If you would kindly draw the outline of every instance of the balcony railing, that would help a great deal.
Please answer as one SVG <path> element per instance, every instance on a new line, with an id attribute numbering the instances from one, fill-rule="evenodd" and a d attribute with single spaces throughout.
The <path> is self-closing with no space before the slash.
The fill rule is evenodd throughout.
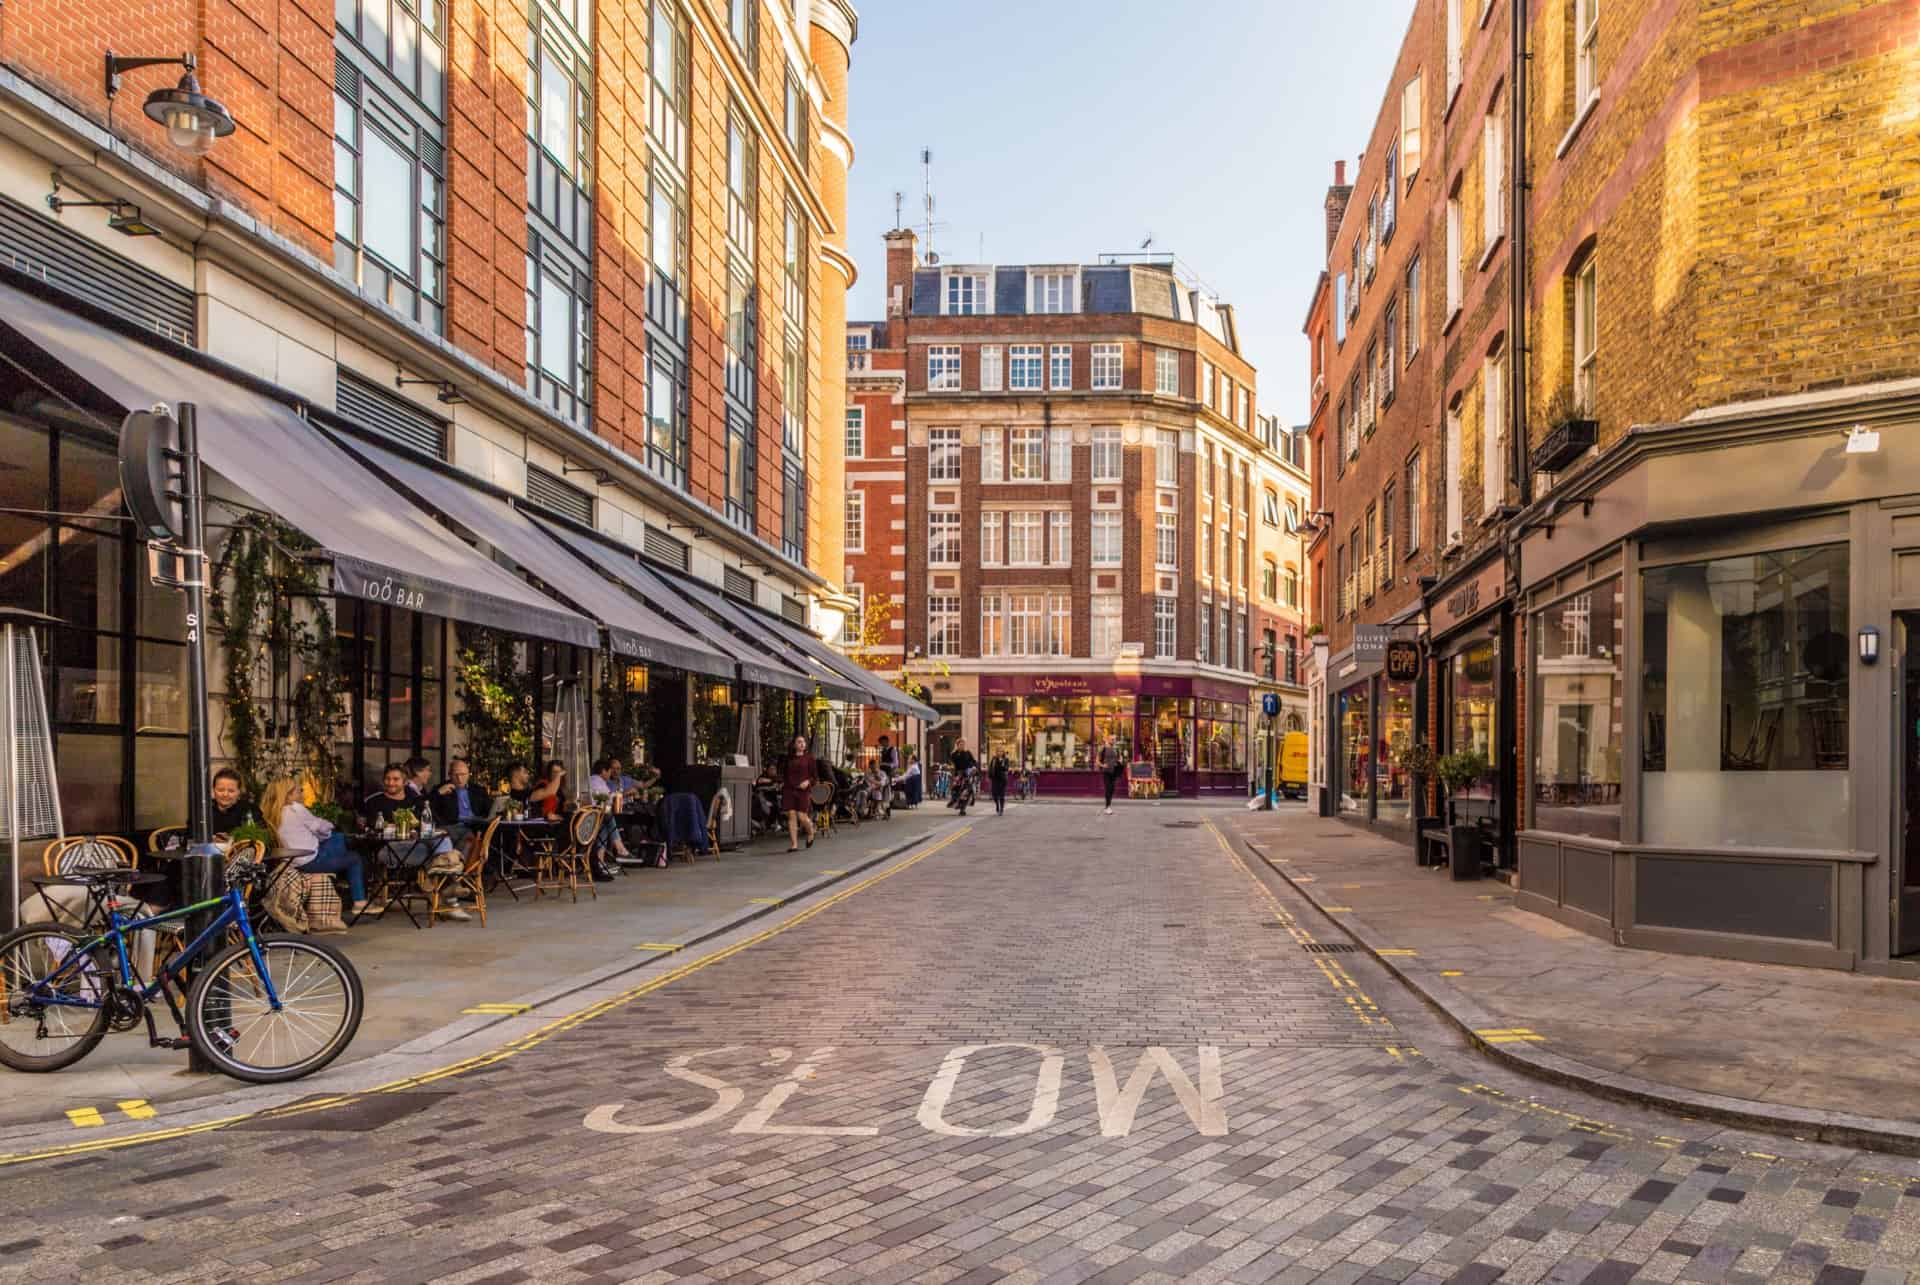
<path id="1" fill-rule="evenodd" d="M 849 373 L 863 373 L 871 370 L 871 350 L 849 350 L 847 356 L 847 369 Z"/>

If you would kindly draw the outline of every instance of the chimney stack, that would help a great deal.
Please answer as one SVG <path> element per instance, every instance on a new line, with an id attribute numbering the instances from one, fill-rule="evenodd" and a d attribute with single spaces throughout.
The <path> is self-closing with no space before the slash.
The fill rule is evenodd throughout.
<path id="1" fill-rule="evenodd" d="M 1346 181 L 1346 162 L 1342 159 L 1334 162 L 1334 183 L 1328 188 L 1325 202 L 1326 232 L 1326 249 L 1330 256 L 1353 189 Z"/>

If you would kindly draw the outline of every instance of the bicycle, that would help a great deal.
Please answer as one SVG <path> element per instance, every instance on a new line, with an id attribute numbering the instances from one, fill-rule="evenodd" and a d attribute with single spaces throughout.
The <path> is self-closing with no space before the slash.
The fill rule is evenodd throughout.
<path id="1" fill-rule="evenodd" d="M 191 1049 L 227 1076 L 255 1084 L 296 1080 L 326 1067 L 351 1043 L 362 1016 L 365 1001 L 359 976 L 347 958 L 331 946 L 295 936 L 257 936 L 248 915 L 245 887 L 257 867 L 244 857 L 229 869 L 223 895 L 147 918 L 128 920 L 121 917 L 119 887 L 141 881 L 137 871 L 116 869 L 85 872 L 75 878 L 104 892 L 108 928 L 91 938 L 53 925 L 34 925 L 0 936 L 0 1064 L 22 1072 L 55 1072 L 84 1058 L 109 1033 L 127 1032 L 144 1020 L 152 1048 Z M 156 969 L 153 982 L 144 982 L 133 968 L 129 935 L 217 908 L 213 923 Z M 182 1036 L 164 1039 L 157 1034 L 151 1005 L 156 996 L 164 1000 Z M 237 928 L 240 939 L 220 950 L 229 930 Z"/>

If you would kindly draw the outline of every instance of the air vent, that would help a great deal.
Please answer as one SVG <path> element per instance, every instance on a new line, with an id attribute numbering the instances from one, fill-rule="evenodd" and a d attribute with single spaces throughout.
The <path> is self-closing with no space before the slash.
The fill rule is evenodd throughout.
<path id="1" fill-rule="evenodd" d="M 338 414 L 360 429 L 372 432 L 437 459 L 444 459 L 446 454 L 446 424 L 417 405 L 341 368 L 337 374 L 336 401 Z"/>
<path id="2" fill-rule="evenodd" d="M 359 71 L 345 55 L 336 50 L 335 63 L 335 90 L 353 102 L 358 102 L 361 81 Z"/>
<path id="3" fill-rule="evenodd" d="M 69 228 L 10 199 L 0 198 L 0 262 L 84 301 L 183 344 L 195 345 L 197 336 L 197 307 L 194 293 L 124 259 Z"/>
<path id="4" fill-rule="evenodd" d="M 735 568 L 727 567 L 723 569 L 723 587 L 726 593 L 750 603 L 756 603 L 756 584 L 752 578 Z"/>
<path id="5" fill-rule="evenodd" d="M 642 546 L 643 552 L 650 558 L 682 571 L 690 569 L 690 551 L 688 545 L 648 525 L 644 532 Z"/>
<path id="6" fill-rule="evenodd" d="M 782 595 L 781 614 L 789 622 L 803 626 L 807 624 L 807 607 L 805 603 L 791 597 Z"/>
<path id="7" fill-rule="evenodd" d="M 530 463 L 527 469 L 526 493 L 528 502 L 584 525 L 591 526 L 593 521 L 593 499 L 589 493 L 565 481 L 561 477 Z"/>

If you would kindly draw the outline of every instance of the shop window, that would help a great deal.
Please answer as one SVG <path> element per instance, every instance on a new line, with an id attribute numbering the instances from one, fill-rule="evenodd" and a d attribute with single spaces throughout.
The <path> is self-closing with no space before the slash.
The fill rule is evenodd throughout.
<path id="1" fill-rule="evenodd" d="M 1464 809 L 1462 815 L 1477 819 L 1490 816 L 1501 759 L 1498 731 L 1498 700 L 1500 669 L 1499 642 L 1493 637 L 1483 637 L 1469 641 L 1447 661 L 1447 713 L 1444 724 L 1446 751 L 1452 753 L 1474 752 L 1480 755 L 1488 767 L 1479 781 L 1456 793 L 1454 801 L 1475 800 L 1477 805 Z"/>
<path id="2" fill-rule="evenodd" d="M 1411 682 L 1393 682 L 1383 678 L 1380 691 L 1379 726 L 1376 748 L 1377 760 L 1374 766 L 1377 788 L 1376 819 L 1405 823 L 1411 814 L 1412 778 L 1399 767 L 1402 756 L 1415 740 L 1414 687 Z"/>
<path id="3" fill-rule="evenodd" d="M 1621 654 L 1624 583 L 1617 577 L 1551 605 L 1534 617 L 1533 707 L 1538 711 L 1533 730 L 1532 829 L 1619 839 L 1624 695 Z"/>
<path id="4" fill-rule="evenodd" d="M 1368 813 L 1372 764 L 1370 679 L 1339 693 L 1337 700 L 1340 776 L 1337 791 L 1337 804 L 1339 813 L 1364 816 Z"/>
<path id="5" fill-rule="evenodd" d="M 1642 573 L 1642 837 L 1650 844 L 1716 847 L 1731 844 L 1799 848 L 1848 848 L 1851 843 L 1851 801 L 1847 771 L 1850 715 L 1849 555 L 1843 544 L 1795 549 L 1655 568 Z"/>

